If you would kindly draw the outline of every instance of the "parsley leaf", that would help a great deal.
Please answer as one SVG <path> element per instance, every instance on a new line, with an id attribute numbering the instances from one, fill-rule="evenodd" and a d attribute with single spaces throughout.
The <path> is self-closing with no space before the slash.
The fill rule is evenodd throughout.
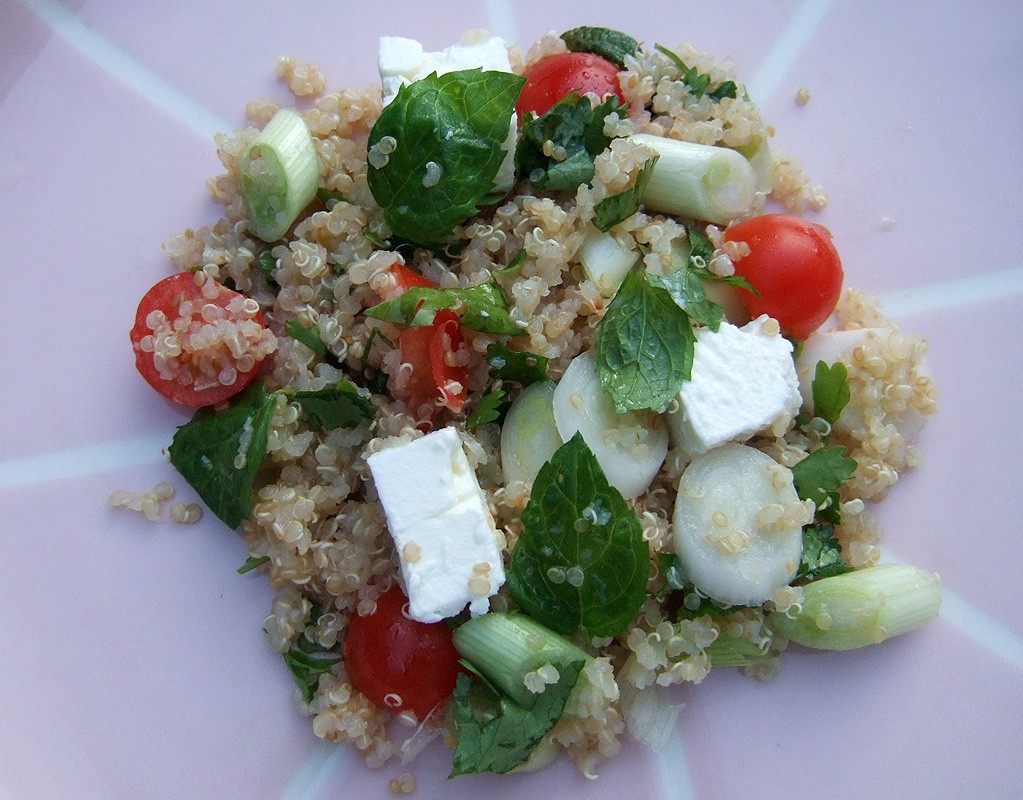
<path id="1" fill-rule="evenodd" d="M 370 162 L 367 178 L 372 193 L 395 235 L 425 246 L 436 245 L 446 239 L 458 223 L 476 214 L 482 204 L 491 199 L 495 178 L 506 154 L 502 146 L 507 138 L 514 106 L 526 78 L 505 72 L 468 69 L 428 77 L 401 87 L 395 99 L 387 105 L 374 125 L 369 138 Z M 395 145 L 389 154 L 377 147 L 386 136 Z M 428 175 L 437 177 L 436 183 L 426 180 Z"/>
<path id="2" fill-rule="evenodd" d="M 177 429 L 168 451 L 171 462 L 212 511 L 231 528 L 235 528 L 251 515 L 253 490 L 258 469 L 266 453 L 268 433 L 276 396 L 265 394 L 261 383 L 256 382 L 235 398 L 227 409 L 219 412 L 210 407 L 200 409 L 189 422 Z"/>
<path id="3" fill-rule="evenodd" d="M 465 426 L 467 430 L 472 430 L 485 424 L 500 420 L 506 412 L 505 403 L 508 392 L 498 383 L 489 391 L 483 395 L 471 413 L 466 417 Z"/>
<path id="4" fill-rule="evenodd" d="M 300 405 L 313 424 L 325 430 L 332 430 L 339 427 L 353 428 L 364 422 L 373 421 L 376 411 L 370 401 L 358 393 L 356 386 L 347 380 L 342 380 L 336 384 L 314 391 L 298 391 L 292 396 Z"/>
<path id="5" fill-rule="evenodd" d="M 734 99 L 737 95 L 737 86 L 734 81 L 729 80 L 720 83 L 714 90 L 708 91 L 709 87 L 713 80 L 709 74 L 699 72 L 695 67 L 688 67 L 679 56 L 667 48 L 658 44 L 656 49 L 671 60 L 680 72 L 680 79 L 688 86 L 693 97 L 698 100 L 706 94 L 714 100 L 719 101 L 726 97 Z"/>
<path id="6" fill-rule="evenodd" d="M 624 630 L 644 603 L 649 572 L 649 547 L 643 539 L 640 521 L 618 491 L 609 485 L 600 465 L 578 432 L 542 466 L 533 484 L 531 496 L 521 515 L 523 528 L 512 555 L 507 581 L 512 598 L 527 614 L 556 631 L 570 636 L 581 628 L 593 636 L 614 636 Z"/>
<path id="7" fill-rule="evenodd" d="M 676 396 L 683 382 L 690 378 L 695 345 L 695 336 L 688 316 L 668 290 L 651 282 L 646 271 L 628 273 L 598 326 L 596 341 L 596 363 L 602 387 L 610 394 L 618 411 L 664 408 Z"/>
<path id="8" fill-rule="evenodd" d="M 850 400 L 851 396 L 846 365 L 839 361 L 830 366 L 822 360 L 817 362 L 814 378 L 812 382 L 813 412 L 815 416 L 822 418 L 833 425 L 838 420 L 841 413 Z"/>
<path id="9" fill-rule="evenodd" d="M 812 452 L 804 459 L 792 467 L 793 478 L 798 497 L 812 500 L 820 511 L 829 511 L 828 518 L 833 519 L 832 514 L 837 514 L 838 498 L 838 488 L 854 474 L 857 464 L 856 460 L 846 456 L 846 449 L 842 444 L 818 449 Z"/>
<path id="10" fill-rule="evenodd" d="M 494 280 L 467 288 L 440 289 L 429 287 L 411 287 L 395 298 L 378 304 L 366 310 L 367 316 L 407 327 L 419 327 L 433 324 L 437 311 L 444 309 L 455 309 L 460 316 L 459 322 L 466 327 L 474 330 L 508 336 L 524 335 L 524 330 L 513 322 L 508 311 L 508 302 L 500 286 Z"/>
<path id="11" fill-rule="evenodd" d="M 310 640 L 304 634 L 299 636 L 295 645 L 282 656 L 304 698 L 307 703 L 312 701 L 320 680 L 320 676 L 331 672 L 332 667 L 342 660 L 340 642 L 328 649 Z M 308 626 L 315 626 L 318 619 L 324 613 L 320 604 L 314 604 Z"/>
<path id="12" fill-rule="evenodd" d="M 529 352 L 515 351 L 500 343 L 495 342 L 488 345 L 486 359 L 491 368 L 490 373 L 491 378 L 519 383 L 523 388 L 547 378 L 547 372 L 548 358 Z"/>
<path id="13" fill-rule="evenodd" d="M 608 197 L 598 202 L 594 208 L 595 213 L 593 223 L 600 231 L 607 232 L 615 225 L 625 220 L 639 209 L 641 204 L 641 198 L 652 175 L 654 166 L 660 156 L 653 156 L 644 164 L 636 178 L 633 187 L 622 192 Z"/>
<path id="14" fill-rule="evenodd" d="M 261 252 L 257 260 L 258 265 L 270 289 L 276 293 L 280 288 L 275 276 L 278 263 L 270 250 Z"/>
<path id="15" fill-rule="evenodd" d="M 457 740 L 450 777 L 485 772 L 503 774 L 525 762 L 539 743 L 561 717 L 584 663 L 582 660 L 559 666 L 559 679 L 538 695 L 532 707 L 526 710 L 503 695 L 495 695 L 491 686 L 464 673 L 458 675 L 454 692 L 455 704 L 453 714 L 457 731 Z"/>
<path id="16" fill-rule="evenodd" d="M 839 543 L 834 534 L 834 525 L 813 524 L 803 527 L 803 552 L 800 566 L 796 577 L 811 580 L 838 575 L 851 570 L 842 556 Z"/>
<path id="17" fill-rule="evenodd" d="M 612 139 L 603 133 L 605 117 L 616 110 L 620 104 L 614 95 L 593 109 L 587 97 L 570 93 L 540 117 L 529 116 L 521 126 L 516 151 L 516 167 L 518 175 L 529 180 L 535 189 L 552 191 L 573 190 L 593 179 L 594 172 L 594 159 L 607 147 Z M 544 154 L 545 145 L 548 141 L 564 151 L 562 158 Z"/>

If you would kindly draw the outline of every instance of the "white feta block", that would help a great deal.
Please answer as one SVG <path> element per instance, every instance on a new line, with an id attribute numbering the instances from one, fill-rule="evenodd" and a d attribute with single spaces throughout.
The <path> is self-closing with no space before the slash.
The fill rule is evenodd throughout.
<path id="1" fill-rule="evenodd" d="M 689 456 L 705 452 L 728 441 L 742 442 L 769 427 L 784 414 L 795 416 L 801 407 L 799 385 L 792 357 L 792 344 L 780 334 L 775 320 L 763 315 L 740 328 L 723 321 L 718 331 L 703 329 L 697 334 L 691 380 L 684 383 L 679 395 L 679 408 L 668 416 L 676 445 Z"/>
<path id="2" fill-rule="evenodd" d="M 402 581 L 409 599 L 410 617 L 425 622 L 433 622 L 459 614 L 468 603 L 472 615 L 487 613 L 490 599 L 505 581 L 499 535 L 475 475 L 466 458 L 458 433 L 452 428 L 446 428 L 409 443 L 377 452 L 367 459 L 399 557 Z"/>

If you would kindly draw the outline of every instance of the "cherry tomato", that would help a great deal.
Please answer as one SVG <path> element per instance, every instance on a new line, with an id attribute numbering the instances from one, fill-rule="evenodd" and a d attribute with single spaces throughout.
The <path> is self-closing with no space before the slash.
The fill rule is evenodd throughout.
<path id="1" fill-rule="evenodd" d="M 429 405 L 432 415 L 441 405 L 456 413 L 463 407 L 467 396 L 468 366 L 460 362 L 464 353 L 464 335 L 456 313 L 445 308 L 437 313 L 431 325 L 405 329 L 398 335 L 398 344 L 403 362 L 412 365 L 412 370 L 403 389 L 404 398 L 416 411 Z M 395 264 L 389 270 L 396 283 L 380 290 L 381 296 L 389 300 L 414 286 L 430 287 L 434 286 L 425 277 L 399 264 Z"/>
<path id="2" fill-rule="evenodd" d="M 137 309 L 135 322 L 130 334 L 138 371 L 154 389 L 171 401 L 194 408 L 220 403 L 240 392 L 258 376 L 262 360 L 276 349 L 276 338 L 268 331 L 257 303 L 209 278 L 204 279 L 191 272 L 182 272 L 161 280 L 144 295 Z"/>
<path id="3" fill-rule="evenodd" d="M 749 313 L 755 317 L 765 313 L 777 319 L 783 331 L 796 339 L 804 339 L 820 327 L 833 311 L 840 296 L 844 275 L 839 256 L 832 242 L 830 232 L 822 226 L 788 214 L 769 214 L 750 218 L 730 226 L 724 233 L 724 240 L 747 242 L 751 252 L 735 262 L 736 273 L 746 278 L 760 293 L 759 297 L 748 291 L 739 292 L 742 301 Z"/>
<path id="4" fill-rule="evenodd" d="M 557 102 L 572 92 L 580 94 L 591 92 L 602 98 L 610 94 L 617 96 L 620 102 L 624 102 L 618 77 L 619 69 L 614 63 L 592 53 L 576 52 L 567 52 L 544 57 L 524 71 L 526 81 L 516 104 L 516 109 L 521 123 L 526 113 L 531 112 L 541 115 L 545 113 Z"/>
<path id="5" fill-rule="evenodd" d="M 353 686 L 374 703 L 396 712 L 410 710 L 421 721 L 453 692 L 459 667 L 459 655 L 452 642 L 452 632 L 443 622 L 423 623 L 406 617 L 407 598 L 398 586 L 394 586 L 377 599 L 375 612 L 367 616 L 352 616 L 343 645 L 345 665 Z"/>

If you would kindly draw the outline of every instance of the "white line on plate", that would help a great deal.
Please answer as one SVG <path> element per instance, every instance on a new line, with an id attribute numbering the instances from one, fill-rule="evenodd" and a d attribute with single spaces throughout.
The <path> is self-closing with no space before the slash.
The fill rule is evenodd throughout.
<path id="1" fill-rule="evenodd" d="M 832 0 L 805 0 L 797 10 L 757 71 L 752 80 L 746 84 L 751 99 L 761 107 L 765 106 L 805 47 L 811 40 L 819 25 L 832 3 Z"/>
<path id="2" fill-rule="evenodd" d="M 486 0 L 487 15 L 491 32 L 502 39 L 508 44 L 519 41 L 516 17 L 513 3 L 508 0 Z"/>
<path id="3" fill-rule="evenodd" d="M 316 748 L 296 773 L 282 796 L 282 800 L 316 800 L 326 783 L 343 764 L 347 764 L 353 748 L 340 744 L 334 744 L 323 741 Z"/>
<path id="4" fill-rule="evenodd" d="M 20 0 L 22 4 L 51 26 L 54 32 L 89 59 L 111 75 L 124 83 L 144 98 L 208 140 L 212 140 L 215 133 L 231 131 L 236 127 L 221 119 L 180 90 L 137 62 L 100 34 L 90 28 L 60 3 L 53 0 Z"/>
<path id="5" fill-rule="evenodd" d="M 661 778 L 661 787 L 665 800 L 695 800 L 696 794 L 689 768 L 689 762 L 681 739 L 675 738 L 669 738 L 669 743 L 660 753 L 655 754 L 655 759 Z"/>
<path id="6" fill-rule="evenodd" d="M 971 275 L 965 278 L 891 292 L 881 297 L 884 313 L 892 318 L 959 307 L 975 303 L 1005 298 L 1023 292 L 1023 268 L 1012 268 L 995 272 Z"/>

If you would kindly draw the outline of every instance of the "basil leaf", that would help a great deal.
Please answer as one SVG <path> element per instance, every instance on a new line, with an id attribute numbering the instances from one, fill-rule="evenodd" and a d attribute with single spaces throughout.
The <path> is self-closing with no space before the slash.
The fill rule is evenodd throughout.
<path id="1" fill-rule="evenodd" d="M 498 380 L 518 382 L 524 389 L 534 383 L 546 380 L 547 372 L 548 358 L 529 352 L 515 351 L 500 343 L 496 342 L 488 345 L 486 359 L 491 368 L 490 377 Z"/>
<path id="2" fill-rule="evenodd" d="M 684 310 L 693 322 L 709 327 L 712 331 L 717 331 L 724 316 L 724 308 L 707 298 L 699 273 L 692 268 L 684 266 L 664 276 L 648 275 L 648 280 L 651 285 L 661 288 L 668 292 L 677 305 Z"/>
<path id="3" fill-rule="evenodd" d="M 521 515 L 522 529 L 513 552 L 507 580 L 511 596 L 523 611 L 559 633 L 570 635 L 581 629 L 594 636 L 614 636 L 626 629 L 646 599 L 646 585 L 649 574 L 649 547 L 643 539 L 640 520 L 615 487 L 610 486 L 599 464 L 578 432 L 542 466 L 533 484 L 531 496 Z"/>
<path id="4" fill-rule="evenodd" d="M 597 330 L 596 344 L 596 364 L 602 387 L 610 394 L 619 412 L 643 408 L 662 409 L 676 397 L 683 382 L 690 378 L 695 344 L 695 335 L 687 315 L 667 290 L 651 283 L 645 271 L 629 272 L 608 308 Z"/>
<path id="5" fill-rule="evenodd" d="M 592 223 L 602 232 L 607 232 L 615 225 L 625 220 L 640 208 L 642 196 L 653 172 L 653 167 L 660 156 L 652 156 L 644 165 L 637 176 L 633 186 L 623 192 L 606 198 L 597 203 L 594 209 L 595 215 Z"/>
<path id="6" fill-rule="evenodd" d="M 636 54 L 639 49 L 639 44 L 636 39 L 619 31 L 603 27 L 579 26 L 563 33 L 560 38 L 564 41 L 571 52 L 589 52 L 600 56 L 615 64 L 620 68 L 624 68 L 624 61 L 626 56 Z"/>
<path id="7" fill-rule="evenodd" d="M 394 234 L 424 246 L 437 245 L 447 238 L 457 224 L 477 213 L 481 204 L 493 192 L 494 180 L 507 153 L 502 147 L 508 136 L 512 113 L 525 78 L 510 73 L 472 69 L 431 76 L 402 87 L 395 98 L 383 111 L 373 127 L 368 142 L 370 157 L 367 177 L 370 189 Z M 385 136 L 394 149 L 378 147 Z"/>
<path id="8" fill-rule="evenodd" d="M 437 312 L 443 309 L 454 309 L 460 316 L 460 324 L 471 329 L 501 335 L 513 336 L 524 335 L 524 330 L 513 322 L 509 314 L 507 300 L 500 286 L 494 280 L 486 283 L 464 289 L 440 289 L 429 287 L 411 287 L 395 298 L 376 305 L 366 310 L 367 316 L 408 327 L 421 327 L 433 324 Z"/>
<path id="9" fill-rule="evenodd" d="M 251 515 L 253 490 L 258 469 L 266 453 L 268 433 L 275 403 L 275 395 L 266 395 L 260 382 L 256 382 L 235 398 L 227 409 L 219 412 L 210 407 L 200 409 L 189 422 L 177 429 L 169 449 L 170 461 L 214 513 L 231 528 L 236 528 Z"/>
<path id="10" fill-rule="evenodd" d="M 559 666 L 559 681 L 546 687 L 529 710 L 521 707 L 503 695 L 495 695 L 491 687 L 463 673 L 457 675 L 453 714 L 457 732 L 457 739 L 450 776 L 487 772 L 504 774 L 528 760 L 535 748 L 561 717 L 584 664 L 582 660 Z"/>
<path id="11" fill-rule="evenodd" d="M 846 449 L 842 444 L 818 449 L 812 452 L 804 459 L 792 467 L 794 483 L 798 496 L 802 499 L 811 499 L 819 510 L 830 509 L 833 513 L 837 513 L 838 499 L 838 490 L 845 481 L 852 477 L 858 464 L 854 459 L 846 456 Z"/>
<path id="12" fill-rule="evenodd" d="M 838 575 L 852 570 L 844 560 L 839 543 L 834 534 L 835 530 L 834 525 L 808 525 L 803 527 L 803 549 L 801 563 L 796 577 L 811 580 Z"/>
<path id="13" fill-rule="evenodd" d="M 595 108 L 591 107 L 589 98 L 571 92 L 540 117 L 531 116 L 521 125 L 516 152 L 516 166 L 518 175 L 529 180 L 536 190 L 570 191 L 592 180 L 594 173 L 594 159 L 607 147 L 612 139 L 603 133 L 605 117 L 616 110 L 620 104 L 614 95 Z M 550 141 L 561 157 L 544 154 Z"/>
<path id="14" fill-rule="evenodd" d="M 813 411 L 814 415 L 822 418 L 833 425 L 839 418 L 843 410 L 851 398 L 851 392 L 848 380 L 848 373 L 845 364 L 839 361 L 830 366 L 822 360 L 816 364 L 815 373 L 812 383 Z"/>
<path id="15" fill-rule="evenodd" d="M 356 386 L 347 380 L 342 380 L 338 383 L 315 391 L 296 391 L 292 397 L 298 402 L 313 424 L 325 430 L 332 430 L 339 427 L 353 428 L 364 422 L 373 421 L 376 411 L 370 401 L 358 393 Z"/>

